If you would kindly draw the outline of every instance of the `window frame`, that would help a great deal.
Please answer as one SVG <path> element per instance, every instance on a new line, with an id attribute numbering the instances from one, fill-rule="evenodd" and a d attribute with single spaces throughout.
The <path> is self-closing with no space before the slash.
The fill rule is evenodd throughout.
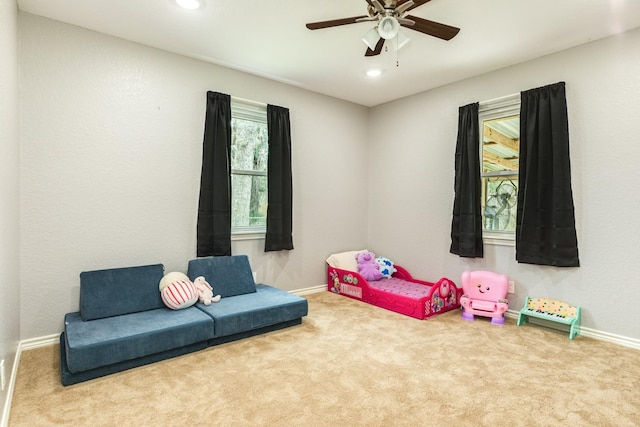
<path id="1" fill-rule="evenodd" d="M 484 150 L 483 152 L 484 140 L 483 122 L 513 116 L 520 116 L 520 110 L 521 98 L 519 92 L 499 98 L 479 103 L 478 115 L 479 133 L 480 178 L 482 182 L 485 177 L 496 176 L 510 176 L 515 175 L 507 171 L 487 173 L 483 172 Z M 483 242 L 487 244 L 511 246 L 515 246 L 515 232 L 501 231 L 485 231 L 485 222 L 484 209 L 482 213 Z M 483 198 L 485 197 L 483 189 Z M 514 173 L 517 176 L 518 172 Z"/>
<path id="2" fill-rule="evenodd" d="M 233 97 L 231 99 L 231 120 L 235 119 L 253 121 L 267 125 L 267 105 L 259 102 Z M 266 234 L 266 222 L 265 225 L 243 226 L 231 226 L 231 241 L 244 240 L 264 239 Z M 235 175 L 252 176 L 263 176 L 268 179 L 268 175 L 267 171 L 259 171 L 231 168 L 231 176 Z M 233 200 L 233 188 L 231 188 L 231 197 Z"/>

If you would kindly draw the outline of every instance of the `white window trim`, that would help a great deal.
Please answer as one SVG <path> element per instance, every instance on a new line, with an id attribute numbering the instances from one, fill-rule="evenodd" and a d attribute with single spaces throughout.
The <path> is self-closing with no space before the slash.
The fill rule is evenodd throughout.
<path id="1" fill-rule="evenodd" d="M 479 103 L 479 118 L 488 119 L 511 115 L 520 113 L 520 94 L 516 93 L 502 97 L 482 102 Z"/>
<path id="2" fill-rule="evenodd" d="M 267 172 L 265 171 L 255 171 L 240 169 L 232 169 L 231 173 L 238 175 L 259 176 L 267 176 Z"/>
<path id="3" fill-rule="evenodd" d="M 515 233 L 511 233 L 489 232 L 483 231 L 483 243 L 487 244 L 499 246 L 510 246 L 515 247 Z"/>
<path id="4" fill-rule="evenodd" d="M 266 114 L 267 104 L 249 100 L 233 97 L 231 97 L 231 103 L 232 117 L 241 119 L 254 121 L 265 124 L 267 123 Z M 256 112 L 260 110 L 260 114 Z"/>
<path id="5" fill-rule="evenodd" d="M 231 240 L 234 241 L 257 240 L 265 239 L 266 235 L 266 226 L 264 227 L 235 227 L 231 234 Z"/>
<path id="6" fill-rule="evenodd" d="M 482 129 L 484 121 L 512 115 L 520 115 L 520 109 L 521 97 L 520 93 L 513 94 L 479 103 L 478 116 L 480 133 L 479 137 L 480 153 L 480 163 L 482 166 L 483 158 L 483 134 Z M 515 246 L 515 232 L 505 232 L 485 231 L 483 226 L 483 243 L 488 244 L 502 246 Z"/>
<path id="7" fill-rule="evenodd" d="M 235 97 L 231 97 L 231 102 L 232 118 L 253 121 L 260 123 L 267 124 L 266 111 L 267 104 Z M 232 226 L 231 231 L 231 241 L 255 240 L 265 239 L 266 233 L 266 225 L 262 226 Z M 267 171 L 252 171 L 236 169 L 232 169 L 230 174 L 257 176 L 267 176 Z"/>

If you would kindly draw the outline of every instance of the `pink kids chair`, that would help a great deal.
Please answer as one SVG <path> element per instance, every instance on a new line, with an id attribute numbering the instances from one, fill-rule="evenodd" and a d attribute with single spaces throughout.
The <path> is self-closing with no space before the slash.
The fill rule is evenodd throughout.
<path id="1" fill-rule="evenodd" d="M 475 315 L 483 316 L 492 318 L 491 323 L 503 325 L 505 322 L 504 314 L 508 308 L 507 292 L 508 294 L 508 278 L 504 275 L 488 271 L 467 271 L 462 274 L 462 286 L 463 294 L 460 299 L 460 303 L 463 309 L 462 318 L 466 320 L 473 321 Z"/>

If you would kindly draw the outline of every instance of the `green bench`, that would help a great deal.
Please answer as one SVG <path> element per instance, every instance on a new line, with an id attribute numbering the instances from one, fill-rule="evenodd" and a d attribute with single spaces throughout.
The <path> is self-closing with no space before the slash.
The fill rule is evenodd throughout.
<path id="1" fill-rule="evenodd" d="M 528 323 L 530 317 L 542 319 L 570 326 L 569 339 L 573 340 L 580 332 L 581 307 L 574 306 L 555 299 L 545 298 L 534 298 L 526 297 L 524 307 L 520 310 L 517 322 L 517 326 Z"/>

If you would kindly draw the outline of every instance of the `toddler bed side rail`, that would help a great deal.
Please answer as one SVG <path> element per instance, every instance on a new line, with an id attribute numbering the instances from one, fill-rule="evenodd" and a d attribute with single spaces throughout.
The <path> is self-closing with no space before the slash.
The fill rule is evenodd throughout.
<path id="1" fill-rule="evenodd" d="M 383 279 L 370 283 L 357 272 L 338 268 L 327 265 L 327 271 L 328 291 L 419 319 L 425 319 L 437 314 L 443 313 L 460 307 L 460 298 L 462 291 L 450 279 L 442 278 L 435 283 L 416 279 L 402 266 L 395 265 L 396 271 L 391 279 Z M 384 286 L 392 282 L 392 287 Z"/>

